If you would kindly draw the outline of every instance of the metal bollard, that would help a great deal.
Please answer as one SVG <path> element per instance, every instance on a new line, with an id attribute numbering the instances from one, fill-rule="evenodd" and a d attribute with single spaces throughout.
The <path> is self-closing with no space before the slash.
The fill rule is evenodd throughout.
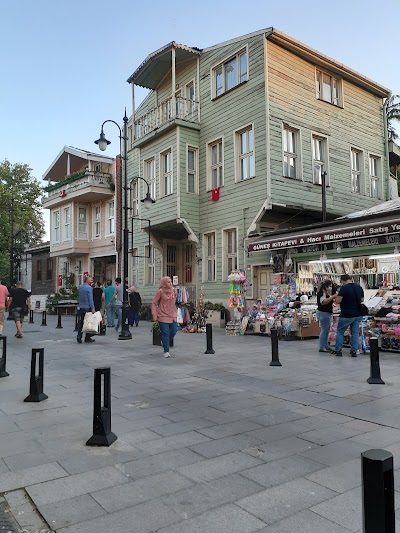
<path id="1" fill-rule="evenodd" d="M 378 338 L 374 337 L 370 337 L 370 376 L 367 380 L 368 383 L 373 384 L 386 384 L 381 378 L 379 360 L 379 355 Z"/>
<path id="2" fill-rule="evenodd" d="M 31 308 L 29 315 L 29 323 L 34 323 L 33 316 L 33 311 Z"/>
<path id="3" fill-rule="evenodd" d="M 362 466 L 363 533 L 395 533 L 394 481 L 393 472 L 393 457 L 390 452 L 380 449 L 371 449 L 361 454 Z"/>
<path id="4" fill-rule="evenodd" d="M 41 326 L 47 326 L 47 312 L 44 310 L 42 313 L 42 322 Z"/>
<path id="5" fill-rule="evenodd" d="M 0 362 L 0 378 L 6 377 L 10 375 L 9 374 L 6 370 L 6 354 L 7 342 L 7 338 L 6 336 L 2 336 L 1 338 L 0 336 L 0 341 L 2 344 L 2 348 Z"/>
<path id="6" fill-rule="evenodd" d="M 272 359 L 270 363 L 270 366 L 282 366 L 282 365 L 279 360 L 278 341 L 278 332 L 276 328 L 271 328 L 270 332 L 271 336 L 271 341 Z"/>
<path id="7" fill-rule="evenodd" d="M 61 324 L 61 314 L 58 314 L 58 322 L 56 328 L 57 329 L 61 329 L 63 328 Z"/>
<path id="8" fill-rule="evenodd" d="M 206 342 L 207 348 L 205 352 L 203 353 L 208 354 L 215 354 L 215 350 L 213 349 L 212 332 L 212 324 L 207 323 L 206 326 Z"/>
<path id="9" fill-rule="evenodd" d="M 111 371 L 109 366 L 104 368 L 98 368 L 94 370 L 94 400 L 93 423 L 93 436 L 85 444 L 89 446 L 109 446 L 118 438 L 115 434 L 111 432 Z M 103 388 L 104 394 L 104 398 L 101 397 L 102 387 L 102 378 L 104 379 Z"/>
<path id="10" fill-rule="evenodd" d="M 75 326 L 74 331 L 78 331 L 79 318 L 80 318 L 78 314 L 75 314 Z"/>
<path id="11" fill-rule="evenodd" d="M 30 393 L 24 400 L 24 402 L 41 402 L 49 397 L 43 393 L 44 373 L 44 348 L 40 348 L 38 349 L 32 349 L 31 369 L 30 382 Z M 37 355 L 39 355 L 39 372 L 36 376 L 36 369 Z"/>

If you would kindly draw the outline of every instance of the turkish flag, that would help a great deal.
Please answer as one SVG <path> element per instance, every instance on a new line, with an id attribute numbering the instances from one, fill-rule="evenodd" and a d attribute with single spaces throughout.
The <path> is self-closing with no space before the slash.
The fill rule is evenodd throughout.
<path id="1" fill-rule="evenodd" d="M 211 201 L 215 202 L 219 200 L 220 194 L 220 187 L 216 187 L 211 190 L 212 195 L 211 197 Z"/>

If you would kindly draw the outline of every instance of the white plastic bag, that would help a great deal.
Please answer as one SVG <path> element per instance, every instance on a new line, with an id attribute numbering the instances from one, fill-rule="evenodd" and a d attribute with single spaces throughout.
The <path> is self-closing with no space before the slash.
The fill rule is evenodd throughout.
<path id="1" fill-rule="evenodd" d="M 102 317 L 100 311 L 98 311 L 94 313 L 89 312 L 85 314 L 83 326 L 82 331 L 83 333 L 98 334 L 99 334 L 100 330 L 100 325 L 102 321 Z"/>

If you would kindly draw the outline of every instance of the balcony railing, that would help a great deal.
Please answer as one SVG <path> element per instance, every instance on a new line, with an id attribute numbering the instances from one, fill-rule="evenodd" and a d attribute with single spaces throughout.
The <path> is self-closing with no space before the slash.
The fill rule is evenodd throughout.
<path id="1" fill-rule="evenodd" d="M 199 123 L 199 102 L 194 100 L 188 99 L 181 97 L 175 97 L 175 105 L 174 107 L 172 97 L 162 102 L 155 108 L 138 119 L 134 123 L 134 141 L 142 138 L 146 135 L 167 124 L 176 119 L 180 119 L 195 123 Z"/>
<path id="2" fill-rule="evenodd" d="M 111 174 L 107 173 L 90 171 L 84 171 L 71 176 L 69 176 L 61 181 L 49 186 L 45 187 L 45 191 L 47 192 L 47 197 L 43 197 L 43 202 L 53 200 L 58 197 L 62 197 L 67 194 L 91 187 L 101 188 L 106 189 L 111 192 L 112 178 Z"/>

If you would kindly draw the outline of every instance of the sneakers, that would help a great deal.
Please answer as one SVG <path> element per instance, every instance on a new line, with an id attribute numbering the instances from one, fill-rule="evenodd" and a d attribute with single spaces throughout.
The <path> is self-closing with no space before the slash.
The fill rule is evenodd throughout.
<path id="1" fill-rule="evenodd" d="M 331 353 L 332 351 L 331 349 L 327 348 L 321 348 L 320 347 L 319 352 L 326 353 Z"/>
<path id="2" fill-rule="evenodd" d="M 357 351 L 353 350 L 350 350 L 350 353 L 351 357 L 357 357 Z"/>
<path id="3" fill-rule="evenodd" d="M 163 358 L 170 358 L 171 356 L 169 352 L 164 352 L 163 356 L 165 357 Z"/>
<path id="4" fill-rule="evenodd" d="M 342 351 L 340 350 L 336 351 L 333 351 L 332 354 L 333 355 L 337 356 L 342 357 Z"/>

